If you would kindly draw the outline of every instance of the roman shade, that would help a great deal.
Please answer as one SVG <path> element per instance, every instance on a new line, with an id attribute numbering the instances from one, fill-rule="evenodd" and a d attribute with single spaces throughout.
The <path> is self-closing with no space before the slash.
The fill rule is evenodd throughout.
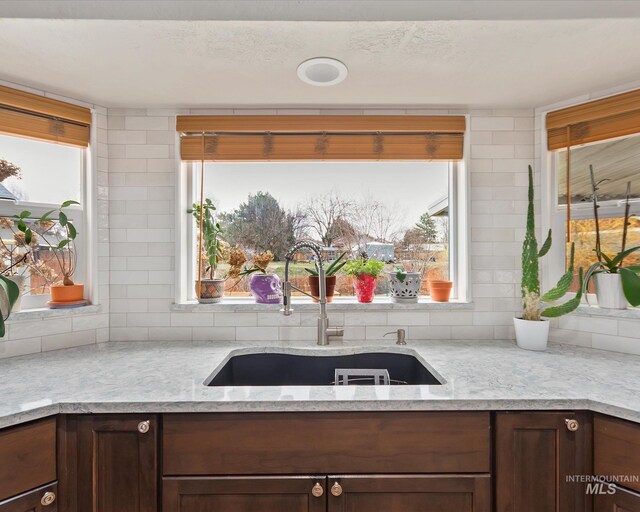
<path id="1" fill-rule="evenodd" d="M 61 101 L 30 93 L 6 87 L 0 85 L 0 133 L 25 137 L 81 147 L 88 147 L 90 135 L 91 113 L 90 109 Z"/>
<path id="2" fill-rule="evenodd" d="M 618 137 L 640 133 L 640 89 L 621 94 L 573 106 L 548 113 L 546 119 L 548 150 L 556 150 L 582 144 L 601 141 Z"/>
<path id="3" fill-rule="evenodd" d="M 464 134 L 466 123 L 465 116 L 286 116 L 177 116 L 177 131 L 181 133 L 181 159 L 187 161 L 259 161 L 264 160 L 281 161 L 330 160 L 457 160 L 463 157 Z"/>

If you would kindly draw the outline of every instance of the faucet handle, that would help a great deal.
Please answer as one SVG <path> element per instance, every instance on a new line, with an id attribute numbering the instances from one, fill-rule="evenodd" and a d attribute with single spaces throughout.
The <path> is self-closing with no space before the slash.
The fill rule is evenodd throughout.
<path id="1" fill-rule="evenodd" d="M 396 343 L 398 345 L 406 345 L 406 340 L 405 342 L 406 334 L 405 329 L 399 329 L 396 331 L 394 331 L 384 334 L 383 337 L 394 334 L 397 336 Z"/>

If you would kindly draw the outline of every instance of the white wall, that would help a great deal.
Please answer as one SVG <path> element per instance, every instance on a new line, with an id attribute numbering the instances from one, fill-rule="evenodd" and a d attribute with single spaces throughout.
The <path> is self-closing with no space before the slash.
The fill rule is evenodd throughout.
<path id="1" fill-rule="evenodd" d="M 328 114 L 419 114 L 442 113 L 471 114 L 470 169 L 471 280 L 474 303 L 471 309 L 445 311 L 381 311 L 373 306 L 364 313 L 353 310 L 334 312 L 331 316 L 333 323 L 346 325 L 345 339 L 380 339 L 383 333 L 396 328 L 407 328 L 409 339 L 502 339 L 512 337 L 512 318 L 519 305 L 518 294 L 520 247 L 525 225 L 527 182 L 527 165 L 534 162 L 534 110 L 484 110 L 480 111 L 392 110 L 212 110 L 174 111 L 146 109 L 108 109 L 110 230 L 111 314 L 111 340 L 158 340 L 173 339 L 200 340 L 233 339 L 241 340 L 314 339 L 313 314 L 295 314 L 288 319 L 276 312 L 235 312 L 203 313 L 171 311 L 175 291 L 175 244 L 176 186 L 178 170 L 175 142 L 175 115 L 179 113 L 208 114 Z"/>

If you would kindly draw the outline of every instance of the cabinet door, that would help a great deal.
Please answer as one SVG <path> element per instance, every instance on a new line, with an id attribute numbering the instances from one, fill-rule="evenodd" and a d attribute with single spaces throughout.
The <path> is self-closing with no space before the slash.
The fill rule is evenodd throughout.
<path id="1" fill-rule="evenodd" d="M 328 477 L 328 512 L 369 512 L 373 511 L 400 512 L 487 512 L 491 510 L 490 475 L 449 475 L 445 476 L 431 475 L 381 475 L 371 476 L 340 475 Z"/>
<path id="2" fill-rule="evenodd" d="M 594 497 L 594 512 L 640 512 L 640 495 L 630 491 L 616 487 L 614 494 L 596 494 Z M 602 492 L 607 492 L 607 489 Z"/>
<path id="3" fill-rule="evenodd" d="M 591 448 L 592 432 L 591 416 L 587 413 L 549 413 L 545 412 L 521 413 L 506 413 L 496 413 L 496 455 L 495 459 L 496 491 L 496 512 L 581 512 L 591 510 L 591 501 L 586 492 L 586 484 L 573 477 L 592 474 L 592 452 Z"/>
<path id="4" fill-rule="evenodd" d="M 77 425 L 77 512 L 157 512 L 157 458 L 156 454 L 158 422 L 156 416 L 102 415 L 78 417 Z"/>
<path id="5" fill-rule="evenodd" d="M 245 478 L 223 477 L 200 478 L 196 477 L 176 478 L 164 478 L 163 483 L 163 512 L 207 512 L 211 511 L 230 512 L 326 512 L 326 477 L 300 476 L 302 477 L 249 477 Z"/>
<path id="6" fill-rule="evenodd" d="M 0 502 L 0 512 L 57 512 L 58 508 L 57 491 L 57 485 L 54 483 L 33 490 L 7 500 Z"/>

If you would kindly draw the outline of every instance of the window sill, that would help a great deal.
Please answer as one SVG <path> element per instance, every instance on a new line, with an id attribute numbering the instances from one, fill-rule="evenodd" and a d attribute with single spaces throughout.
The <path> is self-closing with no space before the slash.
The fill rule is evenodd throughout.
<path id="1" fill-rule="evenodd" d="M 427 298 L 421 299 L 416 303 L 402 304 L 392 302 L 388 297 L 375 298 L 373 303 L 359 303 L 354 299 L 336 299 L 327 305 L 328 311 L 351 311 L 355 310 L 362 311 L 397 310 L 403 311 L 412 310 L 469 310 L 473 308 L 473 302 L 434 302 Z M 200 304 L 195 301 L 172 304 L 171 310 L 175 312 L 230 312 L 234 311 L 253 312 L 278 311 L 282 308 L 282 304 L 257 304 L 251 297 L 245 298 L 225 298 L 222 302 L 213 304 Z M 292 302 L 292 309 L 298 311 L 316 311 L 319 307 L 317 303 L 313 303 L 310 299 L 295 297 Z"/>
<path id="2" fill-rule="evenodd" d="M 40 308 L 23 310 L 16 313 L 12 313 L 6 323 L 25 321 L 39 320 L 54 317 L 62 317 L 84 315 L 99 313 L 101 309 L 100 305 L 89 305 L 75 308 L 60 309 Z"/>
<path id="3" fill-rule="evenodd" d="M 581 305 L 575 310 L 575 314 L 579 315 L 610 318 L 631 319 L 640 319 L 640 308 L 636 308 L 630 307 L 625 310 L 602 309 L 597 306 Z"/>

